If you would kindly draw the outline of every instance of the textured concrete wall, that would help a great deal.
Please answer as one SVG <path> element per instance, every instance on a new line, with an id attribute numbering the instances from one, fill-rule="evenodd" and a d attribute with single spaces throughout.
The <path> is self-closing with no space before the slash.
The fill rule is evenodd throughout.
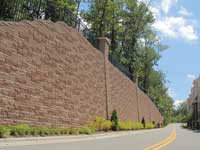
<path id="1" fill-rule="evenodd" d="M 163 119 L 160 113 L 153 103 L 148 97 L 148 96 L 139 89 L 136 86 L 130 79 L 125 76 L 116 68 L 111 64 L 109 62 L 108 67 L 108 78 L 108 85 L 109 89 L 108 90 L 109 114 L 111 115 L 112 112 L 115 108 L 119 114 L 120 119 L 123 120 L 130 120 L 141 121 L 143 117 L 144 118 L 146 122 L 151 122 L 155 121 L 157 123 L 162 123 Z"/>
<path id="2" fill-rule="evenodd" d="M 26 123 L 36 125 L 53 125 L 76 126 L 85 124 L 93 120 L 97 116 L 102 116 L 106 117 L 106 92 L 105 79 L 107 79 L 108 87 L 108 103 L 110 114 L 113 109 L 118 109 L 121 120 L 137 120 L 138 116 L 138 107 L 142 117 L 148 118 L 148 112 L 152 110 L 152 120 L 156 120 L 160 121 L 162 118 L 157 110 L 147 97 L 142 93 L 139 99 L 141 103 L 137 103 L 136 88 L 134 84 L 120 72 L 109 63 L 107 63 L 108 73 L 108 78 L 105 78 L 105 74 L 104 57 L 102 53 L 94 48 L 77 32 L 62 23 L 57 23 L 37 21 L 38 22 L 22 22 L 18 23 L 6 22 L 0 22 L 0 124 L 9 124 Z"/>

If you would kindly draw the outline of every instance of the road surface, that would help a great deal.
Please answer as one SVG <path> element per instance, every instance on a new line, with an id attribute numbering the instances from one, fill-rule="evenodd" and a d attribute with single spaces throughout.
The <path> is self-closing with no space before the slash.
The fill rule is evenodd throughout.
<path id="1" fill-rule="evenodd" d="M 0 147 L 0 150 L 200 150 L 200 133 L 182 128 L 180 124 L 172 124 L 174 125 L 170 125 L 164 129 L 154 130 L 150 132 L 143 132 L 139 134 L 134 134 L 118 137 L 109 138 L 105 139 L 90 140 L 86 141 L 79 141 L 66 143 L 54 144 L 33 145 L 29 146 Z"/>

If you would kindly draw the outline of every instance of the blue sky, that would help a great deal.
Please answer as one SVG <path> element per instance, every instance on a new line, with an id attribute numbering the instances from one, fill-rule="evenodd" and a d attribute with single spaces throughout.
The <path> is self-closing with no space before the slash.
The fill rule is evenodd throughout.
<path id="1" fill-rule="evenodd" d="M 186 100 L 189 94 L 194 79 L 197 78 L 200 72 L 200 15 L 199 11 L 200 1 L 198 0 L 154 0 L 151 8 L 154 13 L 156 20 L 155 24 L 153 26 L 159 34 L 161 38 L 163 43 L 168 45 L 170 49 L 168 49 L 162 53 L 162 57 L 159 63 L 159 69 L 165 72 L 167 80 L 169 81 L 167 85 L 169 89 L 169 93 L 178 104 L 181 101 Z"/>
<path id="2" fill-rule="evenodd" d="M 166 75 L 167 80 L 169 81 L 167 84 L 169 91 L 170 96 L 175 100 L 177 104 L 184 100 L 186 100 L 189 94 L 194 79 L 197 78 L 200 73 L 200 14 L 199 12 L 200 0 L 152 0 L 152 4 L 150 7 L 157 21 L 153 25 L 153 27 L 158 33 L 161 38 L 162 42 L 170 47 L 162 53 L 162 57 L 159 63 L 159 69 L 163 71 Z M 82 8 L 87 8 L 87 5 L 83 5 Z M 150 0 L 139 0 L 146 2 Z"/>

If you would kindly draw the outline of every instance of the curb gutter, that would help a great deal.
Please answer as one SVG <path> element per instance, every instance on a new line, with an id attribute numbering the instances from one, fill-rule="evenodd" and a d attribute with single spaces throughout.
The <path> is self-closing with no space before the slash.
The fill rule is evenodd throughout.
<path id="1" fill-rule="evenodd" d="M 150 132 L 160 131 L 162 129 L 152 129 L 150 130 L 146 130 L 130 131 L 111 133 L 102 133 L 90 135 L 86 135 L 68 136 L 60 136 L 42 137 L 34 137 L 16 138 L 10 138 L 0 139 L 0 147 L 17 146 L 23 146 L 34 145 L 47 144 L 64 143 L 74 142 L 83 141 L 88 141 L 92 140 L 105 139 L 118 137 L 130 135 L 137 134 L 141 134 L 145 133 Z"/>

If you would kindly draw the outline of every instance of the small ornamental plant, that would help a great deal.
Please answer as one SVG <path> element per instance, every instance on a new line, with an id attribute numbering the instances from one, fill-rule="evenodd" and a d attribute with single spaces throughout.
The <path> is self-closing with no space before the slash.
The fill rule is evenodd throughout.
<path id="1" fill-rule="evenodd" d="M 146 128 L 146 123 L 144 118 L 143 116 L 141 123 L 143 124 L 144 128 Z"/>
<path id="2" fill-rule="evenodd" d="M 111 122 L 113 123 L 112 130 L 114 131 L 118 131 L 119 129 L 119 124 L 118 115 L 116 110 L 113 110 L 111 118 Z"/>

